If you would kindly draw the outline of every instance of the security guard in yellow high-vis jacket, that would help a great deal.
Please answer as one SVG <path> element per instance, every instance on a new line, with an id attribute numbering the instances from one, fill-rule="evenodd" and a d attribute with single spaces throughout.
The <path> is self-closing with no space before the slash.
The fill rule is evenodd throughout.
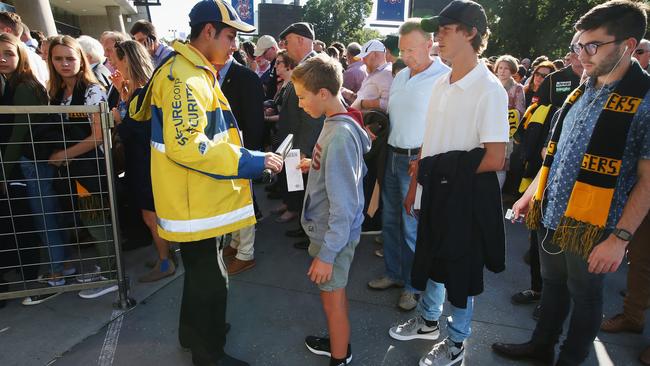
<path id="1" fill-rule="evenodd" d="M 182 346 L 191 349 L 194 365 L 249 365 L 225 354 L 226 275 L 220 250 L 215 237 L 255 224 L 250 178 L 260 177 L 266 167 L 277 173 L 282 167 L 282 159 L 276 154 L 250 151 L 243 147 L 237 124 L 219 87 L 215 65 L 223 65 L 229 56 L 229 50 L 235 41 L 238 32 L 253 32 L 255 28 L 242 21 L 229 3 L 222 0 L 201 0 L 193 7 L 189 15 L 191 31 L 190 43 L 174 42 L 173 47 L 175 51 L 158 67 L 142 96 L 131 103 L 129 111 L 132 118 L 139 121 L 152 120 L 151 165 L 152 183 L 160 236 L 168 240 L 179 242 L 185 270 L 184 286 L 179 323 L 179 339 Z"/>

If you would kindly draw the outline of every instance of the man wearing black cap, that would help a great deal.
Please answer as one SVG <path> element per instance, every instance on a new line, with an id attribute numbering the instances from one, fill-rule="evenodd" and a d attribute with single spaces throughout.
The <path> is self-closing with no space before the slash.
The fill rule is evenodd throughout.
<path id="1" fill-rule="evenodd" d="M 131 118 L 140 121 L 151 120 L 151 163 L 152 183 L 160 236 L 168 240 L 179 242 L 185 273 L 179 325 L 179 340 L 182 347 L 191 349 L 193 365 L 206 366 L 247 366 L 247 364 L 224 353 L 226 325 L 227 276 L 219 242 L 214 238 L 254 225 L 255 221 L 250 179 L 261 176 L 265 168 L 278 172 L 283 164 L 281 158 L 274 154 L 253 151 L 243 148 L 239 131 L 229 105 L 219 87 L 217 70 L 214 65 L 223 65 L 228 58 L 237 36 L 237 31 L 252 32 L 255 28 L 243 22 L 229 3 L 223 0 L 201 0 L 193 7 L 189 15 L 191 31 L 189 43 L 173 42 L 175 53 L 164 61 L 143 92 L 130 104 Z"/>
<path id="2" fill-rule="evenodd" d="M 507 113 L 507 96 L 499 81 L 478 57 L 486 47 L 489 34 L 486 15 L 482 7 L 473 1 L 452 1 L 437 17 L 422 20 L 421 25 L 425 31 L 435 32 L 440 48 L 440 56 L 452 64 L 451 70 L 441 75 L 433 84 L 419 164 L 412 167 L 412 178 L 404 204 L 406 212 L 413 214 L 414 210 L 421 210 L 412 273 L 412 286 L 422 292 L 417 308 L 418 316 L 389 330 L 390 337 L 399 340 L 423 339 L 436 340 L 440 335 L 439 321 L 446 295 L 450 303 L 451 317 L 446 321 L 448 337 L 434 345 L 431 351 L 420 360 L 419 366 L 447 366 L 462 362 L 464 355 L 464 341 L 470 336 L 474 297 L 483 291 L 483 267 L 495 272 L 505 270 L 505 242 L 500 193 L 496 173 L 503 168 L 509 132 Z M 449 193 L 440 195 L 437 190 Z"/>
<path id="3" fill-rule="evenodd" d="M 280 112 L 278 126 L 278 135 L 282 140 L 289 134 L 294 134 L 293 147 L 300 150 L 301 156 L 310 158 L 318 137 L 323 126 L 324 117 L 316 119 L 311 117 L 299 107 L 296 92 L 291 81 L 287 87 Z M 278 37 L 285 46 L 289 57 L 299 64 L 316 55 L 313 47 L 315 36 L 313 27 L 310 23 L 300 22 L 289 25 Z M 285 192 L 284 200 L 288 211 L 279 218 L 300 217 L 304 196 L 304 191 L 290 192 Z M 287 235 L 293 237 L 304 237 L 303 229 L 299 226 L 296 230 L 288 230 Z M 309 245 L 309 240 L 303 240 L 294 244 L 297 249 L 307 249 Z M 284 222 L 289 220 L 280 220 Z"/>

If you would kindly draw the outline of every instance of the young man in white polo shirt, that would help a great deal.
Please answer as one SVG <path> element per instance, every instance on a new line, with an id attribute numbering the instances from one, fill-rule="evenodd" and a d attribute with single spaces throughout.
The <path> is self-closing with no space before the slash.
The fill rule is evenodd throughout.
<path id="1" fill-rule="evenodd" d="M 394 287 L 405 287 L 398 302 L 398 307 L 406 311 L 412 310 L 418 304 L 414 294 L 420 292 L 411 287 L 411 274 L 417 231 L 417 220 L 402 207 L 411 179 L 409 175 L 409 164 L 417 159 L 423 140 L 429 103 L 434 82 L 450 69 L 437 57 L 431 57 L 430 52 L 433 45 L 433 35 L 420 27 L 420 18 L 412 18 L 402 24 L 399 30 L 399 45 L 406 68 L 397 73 L 391 87 L 388 108 L 391 123 L 388 139 L 388 148 L 382 193 L 382 235 L 384 246 L 384 258 L 386 269 L 384 276 L 369 282 L 368 286 L 373 289 L 382 290 Z"/>
<path id="2" fill-rule="evenodd" d="M 442 75 L 433 85 L 427 117 L 425 134 L 420 154 L 422 158 L 429 157 L 454 151 L 467 151 L 483 147 L 484 155 L 475 173 L 496 172 L 503 168 L 508 138 L 507 107 L 507 96 L 499 81 L 478 57 L 486 47 L 489 34 L 486 15 L 481 5 L 471 1 L 454 0 L 438 16 L 423 20 L 421 24 L 424 31 L 435 31 L 440 47 L 440 56 L 452 63 L 451 71 Z M 445 299 L 445 287 L 449 293 L 451 317 L 447 319 L 448 337 L 433 346 L 432 350 L 420 360 L 420 366 L 446 366 L 461 362 L 464 355 L 463 341 L 470 335 L 473 309 L 473 297 L 482 291 L 482 263 L 478 274 L 481 284 L 480 289 L 463 289 L 468 296 L 462 299 L 465 307 L 456 305 L 452 299 L 452 285 L 459 287 L 454 281 L 442 283 L 432 281 L 428 273 L 418 273 L 419 268 L 416 263 L 413 270 L 414 287 L 420 285 L 414 281 L 417 276 L 427 276 L 426 287 L 418 304 L 418 316 L 389 330 L 390 336 L 398 340 L 425 339 L 437 340 L 440 334 L 438 323 Z M 414 164 L 411 183 L 404 204 L 407 212 L 412 212 L 429 203 L 420 201 L 421 188 L 416 182 L 417 172 Z M 478 242 L 467 255 L 484 264 L 482 250 L 476 249 Z M 416 253 L 422 244 L 418 238 Z M 468 211 L 469 221 L 474 214 Z M 420 226 L 430 223 L 421 221 Z M 443 261 L 447 258 L 434 258 Z"/>

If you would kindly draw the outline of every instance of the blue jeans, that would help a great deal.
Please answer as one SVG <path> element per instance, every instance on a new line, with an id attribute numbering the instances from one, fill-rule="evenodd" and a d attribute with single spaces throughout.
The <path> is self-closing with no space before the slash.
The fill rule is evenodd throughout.
<path id="1" fill-rule="evenodd" d="M 416 156 L 409 156 L 395 153 L 389 148 L 387 155 L 386 167 L 381 195 L 383 209 L 382 216 L 382 233 L 386 271 L 386 275 L 393 280 L 403 281 L 407 291 L 414 293 L 419 292 L 411 287 L 411 274 L 417 235 L 417 220 L 413 217 L 408 215 L 403 206 L 404 200 L 407 194 L 411 178 L 408 174 L 409 162 L 416 159 Z"/>
<path id="2" fill-rule="evenodd" d="M 562 251 L 551 241 L 554 231 L 543 229 L 538 231 L 540 260 L 543 283 L 542 295 L 540 304 L 542 310 L 532 337 L 532 342 L 543 345 L 555 345 L 562 333 L 562 327 L 570 312 L 571 316 L 567 335 L 561 347 L 558 359 L 569 364 L 581 364 L 588 356 L 601 325 L 603 309 L 603 286 L 604 274 L 597 274 L 589 273 L 587 261 L 579 255 Z M 608 236 L 610 231 L 606 231 L 604 238 Z M 571 311 L 571 301 L 574 305 Z"/>
<path id="3" fill-rule="evenodd" d="M 443 284 L 428 280 L 425 291 L 421 295 L 417 308 L 418 313 L 425 319 L 429 321 L 438 321 L 442 313 L 446 292 Z M 451 316 L 447 318 L 447 325 L 448 337 L 454 342 L 461 343 L 471 335 L 471 322 L 473 314 L 473 302 L 474 298 L 471 295 L 467 300 L 467 306 L 465 309 L 456 307 L 450 304 L 451 310 Z"/>
<path id="4" fill-rule="evenodd" d="M 61 228 L 61 207 L 57 193 L 54 188 L 54 178 L 58 177 L 57 171 L 55 167 L 45 162 L 35 162 L 22 156 L 20 167 L 26 182 L 30 208 L 32 212 L 35 226 L 43 243 L 47 243 L 51 264 L 50 272 L 55 273 L 60 273 L 63 271 L 65 256 L 65 244 L 67 241 L 67 236 L 65 230 Z"/>

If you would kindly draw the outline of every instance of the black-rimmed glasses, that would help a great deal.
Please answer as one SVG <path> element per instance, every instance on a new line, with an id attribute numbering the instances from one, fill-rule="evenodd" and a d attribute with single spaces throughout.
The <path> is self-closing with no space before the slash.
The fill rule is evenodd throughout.
<path id="1" fill-rule="evenodd" d="M 609 44 L 614 43 L 620 42 L 621 40 L 616 39 L 608 42 L 592 42 L 585 44 L 579 43 L 575 43 L 570 46 L 570 50 L 578 55 L 584 49 L 587 55 L 594 56 L 597 52 L 599 47 Z"/>

